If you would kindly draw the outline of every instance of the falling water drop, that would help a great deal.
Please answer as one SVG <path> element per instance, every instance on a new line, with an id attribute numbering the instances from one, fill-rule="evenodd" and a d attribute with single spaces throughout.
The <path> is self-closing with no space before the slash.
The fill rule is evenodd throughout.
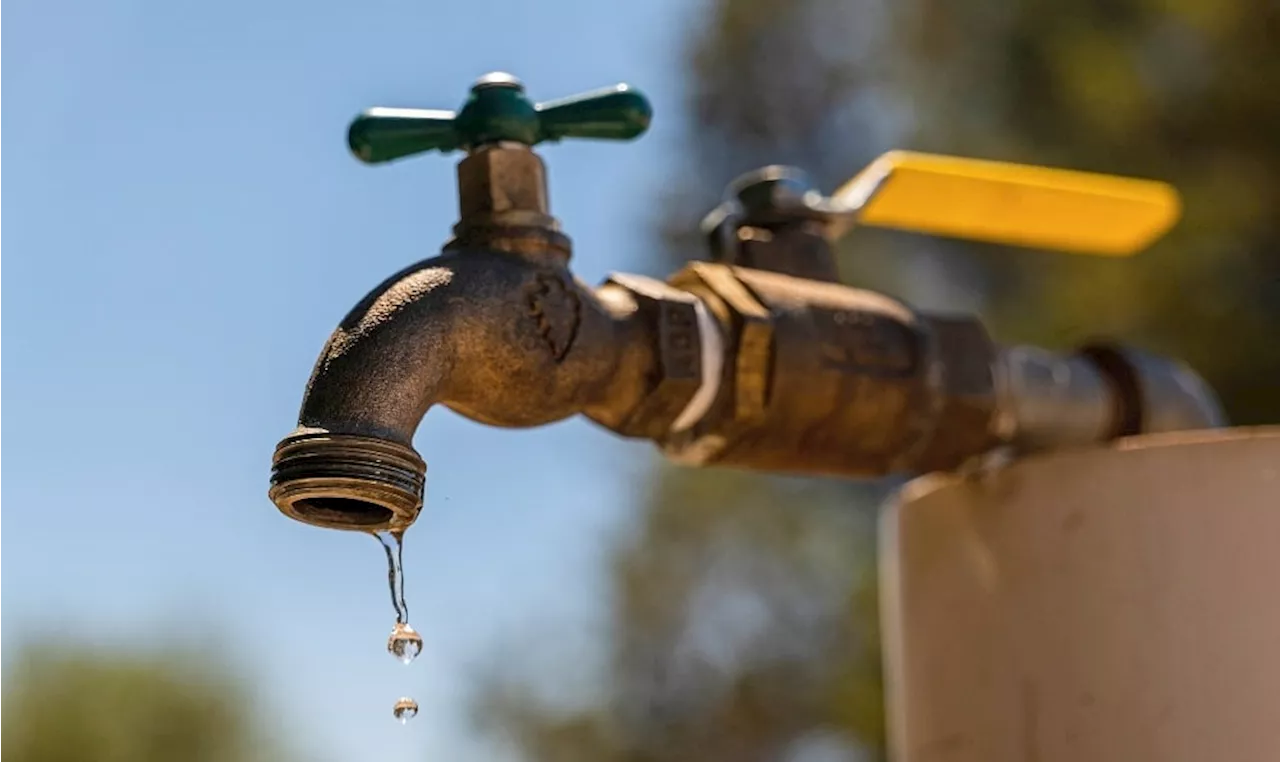
<path id="1" fill-rule="evenodd" d="M 413 661 L 421 652 L 423 647 L 423 639 L 412 626 L 406 623 L 397 623 L 394 627 L 388 641 L 387 648 L 388 652 L 403 663 L 407 665 Z"/>
<path id="2" fill-rule="evenodd" d="M 417 702 L 410 698 L 403 697 L 395 703 L 393 710 L 394 717 L 403 725 L 416 716 L 419 710 Z"/>
<path id="3" fill-rule="evenodd" d="M 385 552 L 388 565 L 388 580 L 396 621 L 387 644 L 387 650 L 400 661 L 407 665 L 422 652 L 423 639 L 408 623 L 408 610 L 405 598 L 402 562 L 403 529 L 375 533 Z M 419 710 L 417 702 L 407 697 L 402 697 L 394 704 L 393 715 L 403 725 L 416 716 Z"/>

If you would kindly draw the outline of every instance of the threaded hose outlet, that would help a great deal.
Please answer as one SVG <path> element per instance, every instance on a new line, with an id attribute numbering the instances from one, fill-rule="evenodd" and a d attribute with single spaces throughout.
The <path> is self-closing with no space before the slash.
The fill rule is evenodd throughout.
<path id="1" fill-rule="evenodd" d="M 290 435 L 278 444 L 274 455 L 269 497 L 283 514 L 300 522 L 326 528 L 366 531 L 406 528 L 416 520 L 423 502 L 426 464 L 411 447 L 377 438 L 322 432 Z"/>

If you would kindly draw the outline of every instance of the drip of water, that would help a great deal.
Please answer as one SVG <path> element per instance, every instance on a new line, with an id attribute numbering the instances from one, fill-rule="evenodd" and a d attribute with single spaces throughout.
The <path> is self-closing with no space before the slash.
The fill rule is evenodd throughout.
<path id="1" fill-rule="evenodd" d="M 387 644 L 388 651 L 406 665 L 419 655 L 423 646 L 423 639 L 408 622 L 408 609 L 404 591 L 404 580 L 402 564 L 403 529 L 375 533 L 385 552 L 388 565 L 388 581 L 392 602 L 396 615 L 396 621 Z M 418 714 L 418 704 L 412 698 L 402 697 L 393 706 L 393 715 L 403 725 Z"/>
<path id="2" fill-rule="evenodd" d="M 417 714 L 419 710 L 417 702 L 407 697 L 403 697 L 396 702 L 393 708 L 393 715 L 402 725 L 407 724 L 408 720 L 413 719 Z"/>
<path id="3" fill-rule="evenodd" d="M 388 566 L 388 579 L 392 602 L 396 615 L 397 627 L 408 624 L 408 610 L 404 592 L 404 583 L 402 565 L 402 550 L 404 529 L 399 530 L 381 531 L 374 534 L 385 550 Z"/>
<path id="4" fill-rule="evenodd" d="M 421 652 L 423 647 L 423 639 L 412 626 L 406 623 L 397 623 L 394 627 L 388 641 L 387 648 L 392 655 L 406 665 L 413 661 Z"/>

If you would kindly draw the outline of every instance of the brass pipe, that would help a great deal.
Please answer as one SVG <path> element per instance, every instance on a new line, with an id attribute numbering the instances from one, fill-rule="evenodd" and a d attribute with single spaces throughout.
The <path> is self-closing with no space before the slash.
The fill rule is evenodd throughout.
<path id="1" fill-rule="evenodd" d="M 297 429 L 278 445 L 270 495 L 284 513 L 306 523 L 342 529 L 378 529 L 411 524 L 420 509 L 426 466 L 412 448 L 412 437 L 429 407 L 440 403 L 475 421 L 498 427 L 533 427 L 581 414 L 623 436 L 650 439 L 676 462 L 794 474 L 863 477 L 952 469 L 1002 444 L 1023 452 L 1097 443 L 1125 435 L 1221 426 L 1226 422 L 1211 391 L 1185 366 L 1128 349 L 1092 347 L 1062 355 L 1029 347 L 996 347 L 974 318 L 923 314 L 881 294 L 722 264 L 695 263 L 666 282 L 617 274 L 596 290 L 583 285 L 557 262 L 487 249 L 454 249 L 393 276 L 357 305 L 327 342 L 306 390 Z"/>

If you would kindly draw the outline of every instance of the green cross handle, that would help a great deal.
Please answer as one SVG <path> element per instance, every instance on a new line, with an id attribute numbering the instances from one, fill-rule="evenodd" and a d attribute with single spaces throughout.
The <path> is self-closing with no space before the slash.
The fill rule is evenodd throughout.
<path id="1" fill-rule="evenodd" d="M 352 152 L 362 161 L 373 165 L 429 151 L 472 150 L 482 145 L 503 142 L 515 142 L 530 146 L 566 138 L 628 140 L 638 137 L 648 128 L 653 112 L 644 94 L 623 84 L 554 101 L 535 104 L 526 98 L 522 82 L 507 73 L 492 73 L 478 79 L 460 111 L 395 108 L 372 108 L 359 115 L 349 127 L 348 140 Z"/>

